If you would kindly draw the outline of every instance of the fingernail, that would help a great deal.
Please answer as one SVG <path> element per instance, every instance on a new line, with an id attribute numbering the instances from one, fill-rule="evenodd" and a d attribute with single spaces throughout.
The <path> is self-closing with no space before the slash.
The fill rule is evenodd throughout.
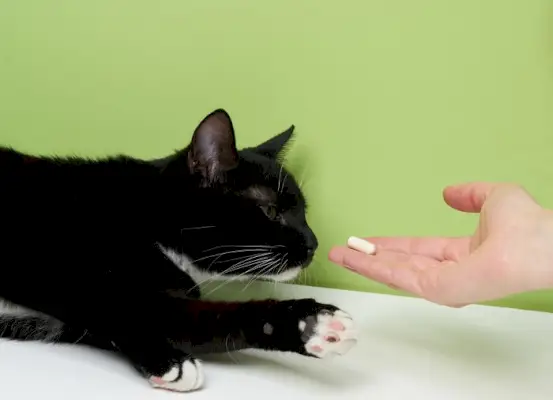
<path id="1" fill-rule="evenodd" d="M 349 248 L 362 252 L 366 254 L 371 255 L 375 254 L 376 250 L 376 246 L 372 243 L 363 239 L 356 237 L 353 236 L 348 239 L 347 244 Z"/>

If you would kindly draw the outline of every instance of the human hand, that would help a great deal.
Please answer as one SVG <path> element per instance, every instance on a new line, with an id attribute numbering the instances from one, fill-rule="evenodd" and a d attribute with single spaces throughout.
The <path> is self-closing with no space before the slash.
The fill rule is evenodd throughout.
<path id="1" fill-rule="evenodd" d="M 553 212 L 543 208 L 520 186 L 508 184 L 471 183 L 445 188 L 444 199 L 449 206 L 460 211 L 480 214 L 479 224 L 473 236 L 456 238 L 438 237 L 419 238 L 407 237 L 373 237 L 365 239 L 377 246 L 375 255 L 368 255 L 344 246 L 333 247 L 329 255 L 330 260 L 369 278 L 395 288 L 406 291 L 436 303 L 456 307 L 478 302 L 496 299 L 518 293 L 540 289 L 553 288 Z"/>

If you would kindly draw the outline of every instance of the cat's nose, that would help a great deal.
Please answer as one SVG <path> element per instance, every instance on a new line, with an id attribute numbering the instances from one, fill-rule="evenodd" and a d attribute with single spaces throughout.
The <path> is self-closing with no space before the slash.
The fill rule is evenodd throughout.
<path id="1" fill-rule="evenodd" d="M 311 256 L 315 253 L 318 247 L 318 243 L 317 239 L 314 235 L 307 241 L 306 246 L 306 250 L 308 255 Z"/>
<path id="2" fill-rule="evenodd" d="M 317 238 L 314 233 L 310 228 L 308 228 L 304 231 L 305 245 L 305 250 L 306 252 L 308 257 L 312 257 L 315 253 L 319 245 Z"/>

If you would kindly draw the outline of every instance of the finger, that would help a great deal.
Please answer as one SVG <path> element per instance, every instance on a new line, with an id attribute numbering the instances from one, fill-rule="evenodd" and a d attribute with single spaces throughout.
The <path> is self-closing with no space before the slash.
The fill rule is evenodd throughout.
<path id="1" fill-rule="evenodd" d="M 401 263 L 408 264 L 412 264 L 414 268 L 425 268 L 424 264 L 428 262 L 434 263 L 436 261 L 427 257 L 426 257 L 399 252 L 382 250 L 378 254 L 372 255 L 368 255 L 362 252 L 346 247 L 337 247 L 332 248 L 329 254 L 329 259 L 334 262 L 341 265 L 347 264 L 348 268 L 353 269 L 358 269 L 362 268 L 366 265 L 364 264 L 377 262 L 381 264 L 396 264 Z"/>
<path id="2" fill-rule="evenodd" d="M 446 203 L 451 207 L 459 211 L 474 213 L 480 212 L 484 203 L 493 191 L 499 188 L 508 188 L 506 187 L 516 188 L 517 186 L 505 183 L 473 182 L 446 187 L 443 192 L 443 196 Z"/>
<path id="3" fill-rule="evenodd" d="M 410 262 L 405 261 L 405 255 L 399 253 L 394 260 L 390 254 L 384 259 L 378 255 L 367 255 L 345 247 L 336 247 L 331 250 L 329 257 L 332 261 L 366 277 L 395 289 L 402 290 L 435 303 L 451 307 L 460 307 L 480 301 L 493 299 L 500 293 L 490 292 L 490 278 L 487 271 L 488 263 L 478 259 L 462 263 L 451 262 L 441 262 L 431 259 L 422 260 L 422 256 L 416 263 L 414 256 Z"/>
<path id="4" fill-rule="evenodd" d="M 335 246 L 329 251 L 328 258 L 332 263 L 352 269 L 356 269 L 361 267 L 367 260 L 373 260 L 374 256 L 366 254 L 356 250 L 351 249 L 345 246 Z"/>
<path id="5" fill-rule="evenodd" d="M 450 238 L 446 237 L 369 237 L 364 239 L 375 245 L 377 255 L 382 251 L 393 251 L 407 254 L 423 256 L 432 258 L 436 260 L 456 260 L 468 254 L 470 247 L 470 237 L 464 237 Z"/>
<path id="6" fill-rule="evenodd" d="M 368 278 L 387 285 L 396 285 L 392 278 L 391 270 L 388 263 L 384 264 L 378 261 L 377 256 L 369 255 L 344 247 L 334 247 L 329 254 L 329 259 L 334 263 L 345 267 L 363 275 Z"/>
<path id="7" fill-rule="evenodd" d="M 402 252 L 382 250 L 377 254 L 369 255 L 347 247 L 337 246 L 330 250 L 329 257 L 330 261 L 343 266 L 346 266 L 350 269 L 363 269 L 367 264 L 374 263 L 381 265 L 394 265 L 399 264 L 408 265 L 415 270 L 424 270 L 425 268 L 434 267 L 441 264 L 438 261 L 432 258 L 419 255 L 407 254 Z M 357 253 L 355 257 L 347 255 Z"/>

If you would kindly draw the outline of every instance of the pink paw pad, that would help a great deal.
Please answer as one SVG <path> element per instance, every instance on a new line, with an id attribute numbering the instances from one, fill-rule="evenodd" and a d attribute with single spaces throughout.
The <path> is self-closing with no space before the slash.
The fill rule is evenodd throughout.
<path id="1" fill-rule="evenodd" d="M 336 331 L 343 331 L 346 329 L 343 323 L 339 321 L 335 320 L 329 324 L 329 326 L 330 328 Z"/>
<path id="2" fill-rule="evenodd" d="M 323 350 L 324 349 L 320 346 L 318 345 L 314 345 L 312 346 L 311 347 L 311 351 L 318 353 L 322 352 Z"/>
<path id="3" fill-rule="evenodd" d="M 335 343 L 339 341 L 340 341 L 339 337 L 331 335 L 328 335 L 324 337 L 325 341 L 331 343 Z"/>
<path id="4" fill-rule="evenodd" d="M 153 383 L 157 385 L 163 385 L 167 383 L 166 381 L 159 377 L 152 377 L 148 380 Z"/>
<path id="5" fill-rule="evenodd" d="M 352 319 L 348 314 L 340 310 L 337 310 L 331 313 L 327 312 L 322 312 L 316 316 L 317 321 L 313 328 L 313 333 L 305 345 L 306 351 L 319 358 L 324 358 L 335 355 L 342 355 L 348 352 L 354 346 L 357 341 L 357 332 L 354 327 Z"/>

